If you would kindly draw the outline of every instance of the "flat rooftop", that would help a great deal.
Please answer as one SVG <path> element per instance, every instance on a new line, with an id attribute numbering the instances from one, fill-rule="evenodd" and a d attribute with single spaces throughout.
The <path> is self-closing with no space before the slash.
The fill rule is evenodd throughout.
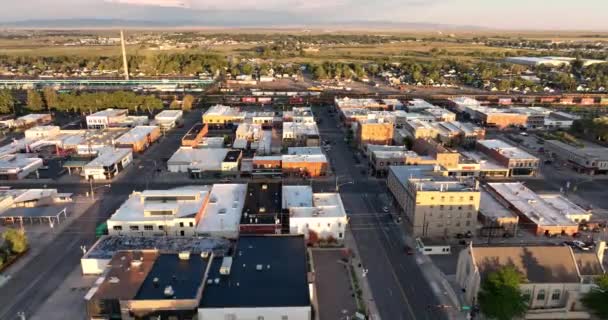
<path id="1" fill-rule="evenodd" d="M 168 165 L 175 164 L 183 164 L 190 165 L 191 167 L 203 170 L 221 170 L 221 163 L 231 149 L 217 148 L 205 148 L 197 149 L 186 147 L 180 147 L 168 161 Z"/>
<path id="2" fill-rule="evenodd" d="M 282 187 L 282 209 L 288 209 L 294 207 L 313 207 L 313 191 L 311 186 L 303 185 L 286 185 Z"/>
<path id="3" fill-rule="evenodd" d="M 555 207 L 551 203 L 546 201 L 540 196 L 526 187 L 522 183 L 516 182 L 508 183 L 489 183 L 488 187 L 511 205 L 516 208 L 519 213 L 525 216 L 539 226 L 576 226 L 576 223 L 566 217 L 566 213 Z"/>
<path id="4" fill-rule="evenodd" d="M 42 166 L 43 164 L 43 160 L 35 155 L 30 154 L 26 154 L 14 153 L 16 154 L 11 154 L 0 156 L 0 171 L 4 170 L 5 171 L 20 169 L 29 167 L 37 165 Z"/>
<path id="5" fill-rule="evenodd" d="M 98 156 L 89 163 L 84 166 L 86 167 L 96 167 L 101 166 L 105 167 L 108 166 L 113 165 L 121 161 L 123 158 L 132 153 L 132 149 L 122 148 L 108 148 L 111 150 L 101 150 Z"/>
<path id="6" fill-rule="evenodd" d="M 480 171 L 497 171 L 502 170 L 507 171 L 509 169 L 497 163 L 495 160 L 480 152 L 474 151 L 462 151 L 460 152 L 463 157 L 480 164 Z"/>
<path id="7" fill-rule="evenodd" d="M 196 232 L 200 234 L 222 232 L 238 232 L 245 200 L 247 189 L 247 184 L 214 184 L 211 189 L 209 200 L 205 208 L 204 213 L 196 228 Z"/>
<path id="8" fill-rule="evenodd" d="M 216 105 L 212 106 L 205 112 L 203 116 L 238 116 L 242 115 L 239 108 L 234 108 L 229 106 L 221 105 Z"/>
<path id="9" fill-rule="evenodd" d="M 574 153 L 579 155 L 583 155 L 588 158 L 594 158 L 600 161 L 608 160 L 608 148 L 599 146 L 597 147 L 585 147 L 581 148 L 570 145 L 557 140 L 547 140 L 545 143 L 567 151 L 571 153 Z"/>
<path id="10" fill-rule="evenodd" d="M 88 116 L 97 117 L 114 117 L 122 115 L 126 115 L 128 113 L 128 109 L 115 109 L 109 108 L 104 110 L 98 111 Z"/>
<path id="11" fill-rule="evenodd" d="M 489 149 L 495 150 L 502 155 L 510 159 L 525 159 L 523 160 L 532 159 L 539 159 L 534 156 L 523 150 L 517 147 L 515 147 L 501 140 L 495 139 L 489 140 L 480 140 L 476 142 L 480 144 Z"/>
<path id="12" fill-rule="evenodd" d="M 182 218 L 196 215 L 204 204 L 208 196 L 210 188 L 209 186 L 189 186 L 166 190 L 148 190 L 141 192 L 133 192 L 129 197 L 115 212 L 109 219 L 109 221 L 156 221 L 171 218 Z M 172 212 L 172 214 L 165 214 L 161 215 L 153 214 L 146 214 L 146 212 L 157 212 L 155 211 Z"/>
<path id="13" fill-rule="evenodd" d="M 404 166 L 389 166 L 389 170 L 396 178 L 403 188 L 407 188 L 409 179 L 414 178 L 418 178 L 427 176 L 432 175 L 435 170 L 435 166 L 431 165 L 421 165 L 419 166 L 408 165 Z"/>
<path id="14" fill-rule="evenodd" d="M 121 144 L 133 144 L 141 141 L 145 139 L 150 135 L 156 130 L 158 130 L 158 126 L 136 126 L 115 140 L 116 143 Z"/>
<path id="15" fill-rule="evenodd" d="M 0 213 L 0 218 L 54 218 L 58 216 L 63 210 L 67 210 L 70 204 L 66 204 L 64 205 L 44 205 L 32 207 L 19 207 L 9 208 L 5 210 Z"/>
<path id="16" fill-rule="evenodd" d="M 317 136 L 319 135 L 319 131 L 318 127 L 316 123 L 305 123 L 287 122 L 283 122 L 283 137 L 288 132 L 292 132 L 295 136 L 300 135 Z"/>
<path id="17" fill-rule="evenodd" d="M 269 224 L 267 223 L 273 224 L 282 211 L 282 188 L 281 183 L 275 182 L 271 183 L 248 183 L 247 188 L 247 192 L 241 222 L 241 224 L 248 224 L 253 219 L 257 219 L 258 223 Z"/>
<path id="18" fill-rule="evenodd" d="M 494 198 L 491 194 L 486 191 L 482 190 L 480 196 L 480 205 L 479 210 L 482 215 L 489 218 L 494 218 L 498 219 L 503 218 L 514 218 L 519 217 L 514 212 L 504 206 Z"/>
<path id="19" fill-rule="evenodd" d="M 288 149 L 287 153 L 290 155 L 318 155 L 323 154 L 322 148 L 318 147 L 288 147 Z"/>
<path id="20" fill-rule="evenodd" d="M 312 155 L 305 154 L 301 154 L 299 155 L 282 155 L 281 159 L 283 163 L 297 162 L 326 163 L 327 163 L 327 159 L 325 155 L 323 154 L 310 154 Z"/>
<path id="21" fill-rule="evenodd" d="M 400 158 L 404 159 L 409 158 L 424 158 L 432 161 L 432 157 L 422 156 L 418 155 L 416 152 L 409 150 L 406 151 L 374 151 L 372 152 L 375 157 L 379 159 L 393 159 Z"/>
<path id="22" fill-rule="evenodd" d="M 228 151 L 224 159 L 223 158 L 223 162 L 236 162 L 239 158 L 240 157 L 242 152 L 239 150 L 232 150 Z"/>
<path id="23" fill-rule="evenodd" d="M 222 263 L 221 259 L 214 259 L 210 268 L 208 279 L 217 279 L 218 283 L 207 283 L 198 308 L 249 308 L 311 306 L 307 276 L 306 246 L 303 236 L 278 235 L 270 236 L 241 236 L 238 241 L 229 275 L 221 275 L 220 270 Z"/>
<path id="24" fill-rule="evenodd" d="M 404 146 L 383 145 L 368 144 L 365 146 L 368 151 L 368 152 L 381 151 L 407 151 L 407 148 Z"/>
<path id="25" fill-rule="evenodd" d="M 170 119 L 172 120 L 180 117 L 183 115 L 183 111 L 179 110 L 163 110 L 155 116 L 155 119 L 162 119 L 160 118 Z"/>
<path id="26" fill-rule="evenodd" d="M 206 251 L 211 251 L 223 254 L 230 248 L 230 241 L 225 239 L 205 237 L 177 237 L 167 236 L 163 237 L 153 236 L 140 237 L 136 236 L 111 236 L 107 235 L 100 238 L 89 250 L 82 259 L 110 259 L 117 251 L 132 250 L 143 250 L 156 249 L 162 252 L 170 252 L 174 253 L 178 252 L 187 251 L 196 254 Z"/>
<path id="27" fill-rule="evenodd" d="M 189 300 L 196 299 L 200 288 L 201 288 L 209 259 L 202 258 L 200 254 L 189 254 L 189 258 L 186 260 L 181 259 L 177 253 L 168 254 L 168 253 L 158 255 L 151 269 L 145 278 L 133 300 Z M 165 295 L 164 291 L 169 285 L 173 290 L 173 295 L 169 296 Z"/>
<path id="28" fill-rule="evenodd" d="M 374 99 L 366 98 L 359 98 L 361 99 L 353 98 L 347 98 L 349 97 L 341 98 L 336 97 L 334 101 L 336 105 L 340 108 L 377 108 L 381 107 L 380 102 Z"/>

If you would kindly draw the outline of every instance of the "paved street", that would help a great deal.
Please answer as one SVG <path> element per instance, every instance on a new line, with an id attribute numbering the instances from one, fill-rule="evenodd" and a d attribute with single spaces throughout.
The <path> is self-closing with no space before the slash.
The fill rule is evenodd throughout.
<path id="1" fill-rule="evenodd" d="M 427 282 L 413 256 L 407 256 L 404 252 L 405 238 L 400 227 L 381 212 L 383 206 L 387 206 L 388 191 L 383 181 L 368 178 L 367 173 L 361 172 L 366 169 L 365 163 L 357 164 L 353 158 L 353 152 L 344 141 L 344 134 L 338 127 L 337 115 L 331 118 L 324 107 L 314 111 L 323 120 L 319 127 L 322 139 L 331 141 L 332 148 L 329 154 L 335 172 L 340 183 L 351 181 L 355 183 L 342 186 L 340 190 L 346 208 L 349 213 L 351 228 L 355 237 L 365 268 L 369 269 L 368 277 L 377 307 L 383 319 L 448 319 L 447 313 L 435 307 L 440 304 L 431 287 Z"/>

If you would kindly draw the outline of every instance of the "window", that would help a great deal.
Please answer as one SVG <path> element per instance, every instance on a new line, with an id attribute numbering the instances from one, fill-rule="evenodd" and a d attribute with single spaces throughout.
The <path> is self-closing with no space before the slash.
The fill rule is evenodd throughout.
<path id="1" fill-rule="evenodd" d="M 551 299 L 554 300 L 559 300 L 561 295 L 561 293 L 559 289 L 555 289 L 552 294 Z"/>
<path id="2" fill-rule="evenodd" d="M 472 212 L 468 211 L 470 212 L 467 212 L 467 218 L 471 218 L 472 216 Z"/>
<path id="3" fill-rule="evenodd" d="M 470 196 L 469 199 L 471 201 L 475 200 L 474 199 L 474 196 Z"/>
<path id="4" fill-rule="evenodd" d="M 288 320 L 288 316 L 284 315 L 282 317 L 281 315 L 281 320 Z"/>
<path id="5" fill-rule="evenodd" d="M 122 226 L 117 226 L 119 225 L 115 226 L 114 225 L 113 230 L 120 231 L 122 230 Z"/>
<path id="6" fill-rule="evenodd" d="M 160 225 L 158 227 L 159 230 L 164 230 L 164 226 Z"/>
<path id="7" fill-rule="evenodd" d="M 148 231 L 152 231 L 153 230 L 153 226 L 151 225 L 144 225 L 144 230 Z"/>
<path id="8" fill-rule="evenodd" d="M 465 225 L 468 226 L 470 226 L 470 221 L 466 221 Z"/>
<path id="9" fill-rule="evenodd" d="M 194 223 L 193 222 L 189 222 L 189 226 L 192 227 L 194 226 Z"/>
<path id="10" fill-rule="evenodd" d="M 343 233 L 340 232 L 338 235 L 338 238 L 341 239 L 343 238 Z"/>
<path id="11" fill-rule="evenodd" d="M 462 210 L 462 206 L 458 206 L 458 210 Z"/>
<path id="12" fill-rule="evenodd" d="M 545 298 L 545 291 L 546 290 L 542 289 L 538 291 L 536 298 L 536 300 L 544 300 Z"/>
<path id="13" fill-rule="evenodd" d="M 329 222 L 327 225 L 328 228 L 332 226 L 331 225 Z"/>
<path id="14" fill-rule="evenodd" d="M 182 222 L 180 222 L 179 225 L 180 227 L 184 227 L 184 223 Z"/>
<path id="15" fill-rule="evenodd" d="M 139 229 L 139 227 L 137 226 L 130 226 L 130 230 L 134 231 L 138 231 Z"/>
<path id="16" fill-rule="evenodd" d="M 341 227 L 342 226 L 341 222 L 338 222 L 338 227 Z"/>
<path id="17" fill-rule="evenodd" d="M 444 210 L 444 205 L 440 205 L 440 210 Z"/>

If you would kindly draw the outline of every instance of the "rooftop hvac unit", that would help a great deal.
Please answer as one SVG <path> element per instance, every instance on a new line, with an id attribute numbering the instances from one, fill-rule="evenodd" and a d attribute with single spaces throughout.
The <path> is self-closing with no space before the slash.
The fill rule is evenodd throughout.
<path id="1" fill-rule="evenodd" d="M 256 266 L 256 270 L 258 271 L 262 271 L 263 269 L 263 265 L 261 264 L 257 264 Z"/>
<path id="2" fill-rule="evenodd" d="M 119 283 L 120 281 L 121 280 L 117 277 L 110 277 L 109 282 L 112 283 Z"/>
<path id="3" fill-rule="evenodd" d="M 179 252 L 178 255 L 180 260 L 189 260 L 190 256 L 190 252 L 186 251 L 181 251 L 183 252 Z"/>
<path id="4" fill-rule="evenodd" d="M 209 257 L 210 253 L 209 251 L 203 251 L 201 252 L 201 256 L 203 259 L 207 259 Z"/>
<path id="5" fill-rule="evenodd" d="M 267 184 L 263 184 L 262 186 L 262 190 L 267 190 L 268 189 L 268 185 Z"/>
<path id="6" fill-rule="evenodd" d="M 232 257 L 227 256 L 229 257 L 223 257 L 222 263 L 220 269 L 220 274 L 225 275 L 229 275 L 230 273 L 232 262 Z"/>
<path id="7" fill-rule="evenodd" d="M 172 297 L 174 294 L 175 293 L 172 287 L 173 286 L 166 286 L 164 290 L 164 293 L 165 297 Z"/>
<path id="8" fill-rule="evenodd" d="M 134 267 L 140 267 L 142 265 L 142 261 L 140 260 L 132 260 L 131 262 L 131 266 Z"/>

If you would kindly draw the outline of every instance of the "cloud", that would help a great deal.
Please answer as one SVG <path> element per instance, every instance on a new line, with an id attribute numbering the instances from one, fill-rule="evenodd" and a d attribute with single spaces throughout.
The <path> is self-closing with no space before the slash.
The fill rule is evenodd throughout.
<path id="1" fill-rule="evenodd" d="M 114 3 L 130 5 L 143 6 L 149 6 L 168 7 L 191 8 L 191 0 L 104 0 L 105 2 L 110 3 Z"/>

